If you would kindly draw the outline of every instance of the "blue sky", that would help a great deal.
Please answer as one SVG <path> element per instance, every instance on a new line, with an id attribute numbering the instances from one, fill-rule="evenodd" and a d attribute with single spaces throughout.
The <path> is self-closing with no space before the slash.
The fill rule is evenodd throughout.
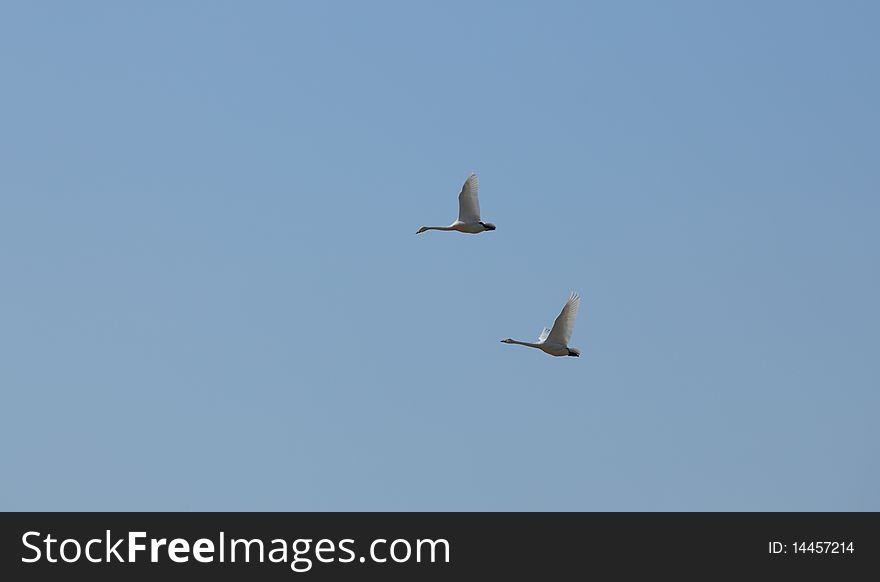
<path id="1" fill-rule="evenodd" d="M 0 351 L 0 509 L 96 510 L 880 510 L 880 228 L 879 6 L 871 2 L 378 2 L 106 2 L 5 2 L 0 10 Z M 584 297 L 571 344 L 583 350 L 582 358 L 553 358 L 499 339 L 532 340 L 556 315 L 572 289 Z M 480 174 L 483 217 L 499 229 L 479 236 L 414 231 L 423 224 L 447 224 L 456 217 L 458 189 L 471 170 Z"/>

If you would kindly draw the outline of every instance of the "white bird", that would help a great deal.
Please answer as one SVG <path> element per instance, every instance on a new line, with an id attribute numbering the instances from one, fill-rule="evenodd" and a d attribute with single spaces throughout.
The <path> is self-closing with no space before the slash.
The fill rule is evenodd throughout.
<path id="1" fill-rule="evenodd" d="M 459 195 L 459 218 L 449 226 L 422 226 L 415 234 L 419 234 L 428 230 L 456 231 L 464 233 L 474 234 L 486 231 L 491 231 L 497 229 L 494 224 L 481 221 L 478 194 L 478 179 L 476 174 L 472 173 L 466 180 Z"/>
<path id="2" fill-rule="evenodd" d="M 539 349 L 552 356 L 569 356 L 580 357 L 580 349 L 568 347 L 579 306 L 580 298 L 577 293 L 572 292 L 567 302 L 553 324 L 552 329 L 544 328 L 536 343 L 522 342 L 508 338 L 500 341 L 504 343 L 522 345 Z"/>

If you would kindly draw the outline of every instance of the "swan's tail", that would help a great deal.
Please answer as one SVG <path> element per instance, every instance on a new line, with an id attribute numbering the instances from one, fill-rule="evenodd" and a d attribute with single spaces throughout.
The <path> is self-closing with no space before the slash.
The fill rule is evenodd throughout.
<path id="1" fill-rule="evenodd" d="M 575 348 L 568 348 L 568 356 L 570 356 L 579 357 L 581 353 L 579 349 Z"/>

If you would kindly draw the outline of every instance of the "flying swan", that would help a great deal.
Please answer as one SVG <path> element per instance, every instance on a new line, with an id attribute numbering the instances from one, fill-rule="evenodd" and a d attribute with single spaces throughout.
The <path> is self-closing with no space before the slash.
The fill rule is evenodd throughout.
<path id="1" fill-rule="evenodd" d="M 552 329 L 544 328 L 538 339 L 537 343 L 522 342 L 508 338 L 500 341 L 504 343 L 522 345 L 539 349 L 552 356 L 569 356 L 580 357 L 580 349 L 568 347 L 579 306 L 580 298 L 577 293 L 572 292 L 568 300 L 553 325 Z"/>
<path id="2" fill-rule="evenodd" d="M 472 173 L 466 180 L 459 195 L 459 218 L 449 226 L 422 226 L 415 234 L 420 234 L 428 230 L 455 231 L 472 234 L 495 230 L 496 226 L 491 223 L 481 221 L 478 194 L 478 179 L 476 174 Z"/>

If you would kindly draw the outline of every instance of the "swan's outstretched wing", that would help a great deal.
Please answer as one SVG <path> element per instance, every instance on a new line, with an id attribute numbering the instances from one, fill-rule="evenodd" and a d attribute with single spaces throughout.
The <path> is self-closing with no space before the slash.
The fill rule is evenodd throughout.
<path id="1" fill-rule="evenodd" d="M 478 180 L 477 175 L 472 173 L 465 182 L 459 195 L 459 221 L 467 223 L 474 223 L 480 221 L 480 209 L 478 197 Z"/>
<path id="2" fill-rule="evenodd" d="M 541 343 L 545 341 L 549 335 L 551 331 L 551 330 L 545 327 L 542 332 L 539 336 L 538 341 L 538 343 Z"/>
<path id="3" fill-rule="evenodd" d="M 567 346 L 572 333 L 574 324 L 578 312 L 580 297 L 573 291 L 558 317 L 556 319 L 546 341 Z"/>

